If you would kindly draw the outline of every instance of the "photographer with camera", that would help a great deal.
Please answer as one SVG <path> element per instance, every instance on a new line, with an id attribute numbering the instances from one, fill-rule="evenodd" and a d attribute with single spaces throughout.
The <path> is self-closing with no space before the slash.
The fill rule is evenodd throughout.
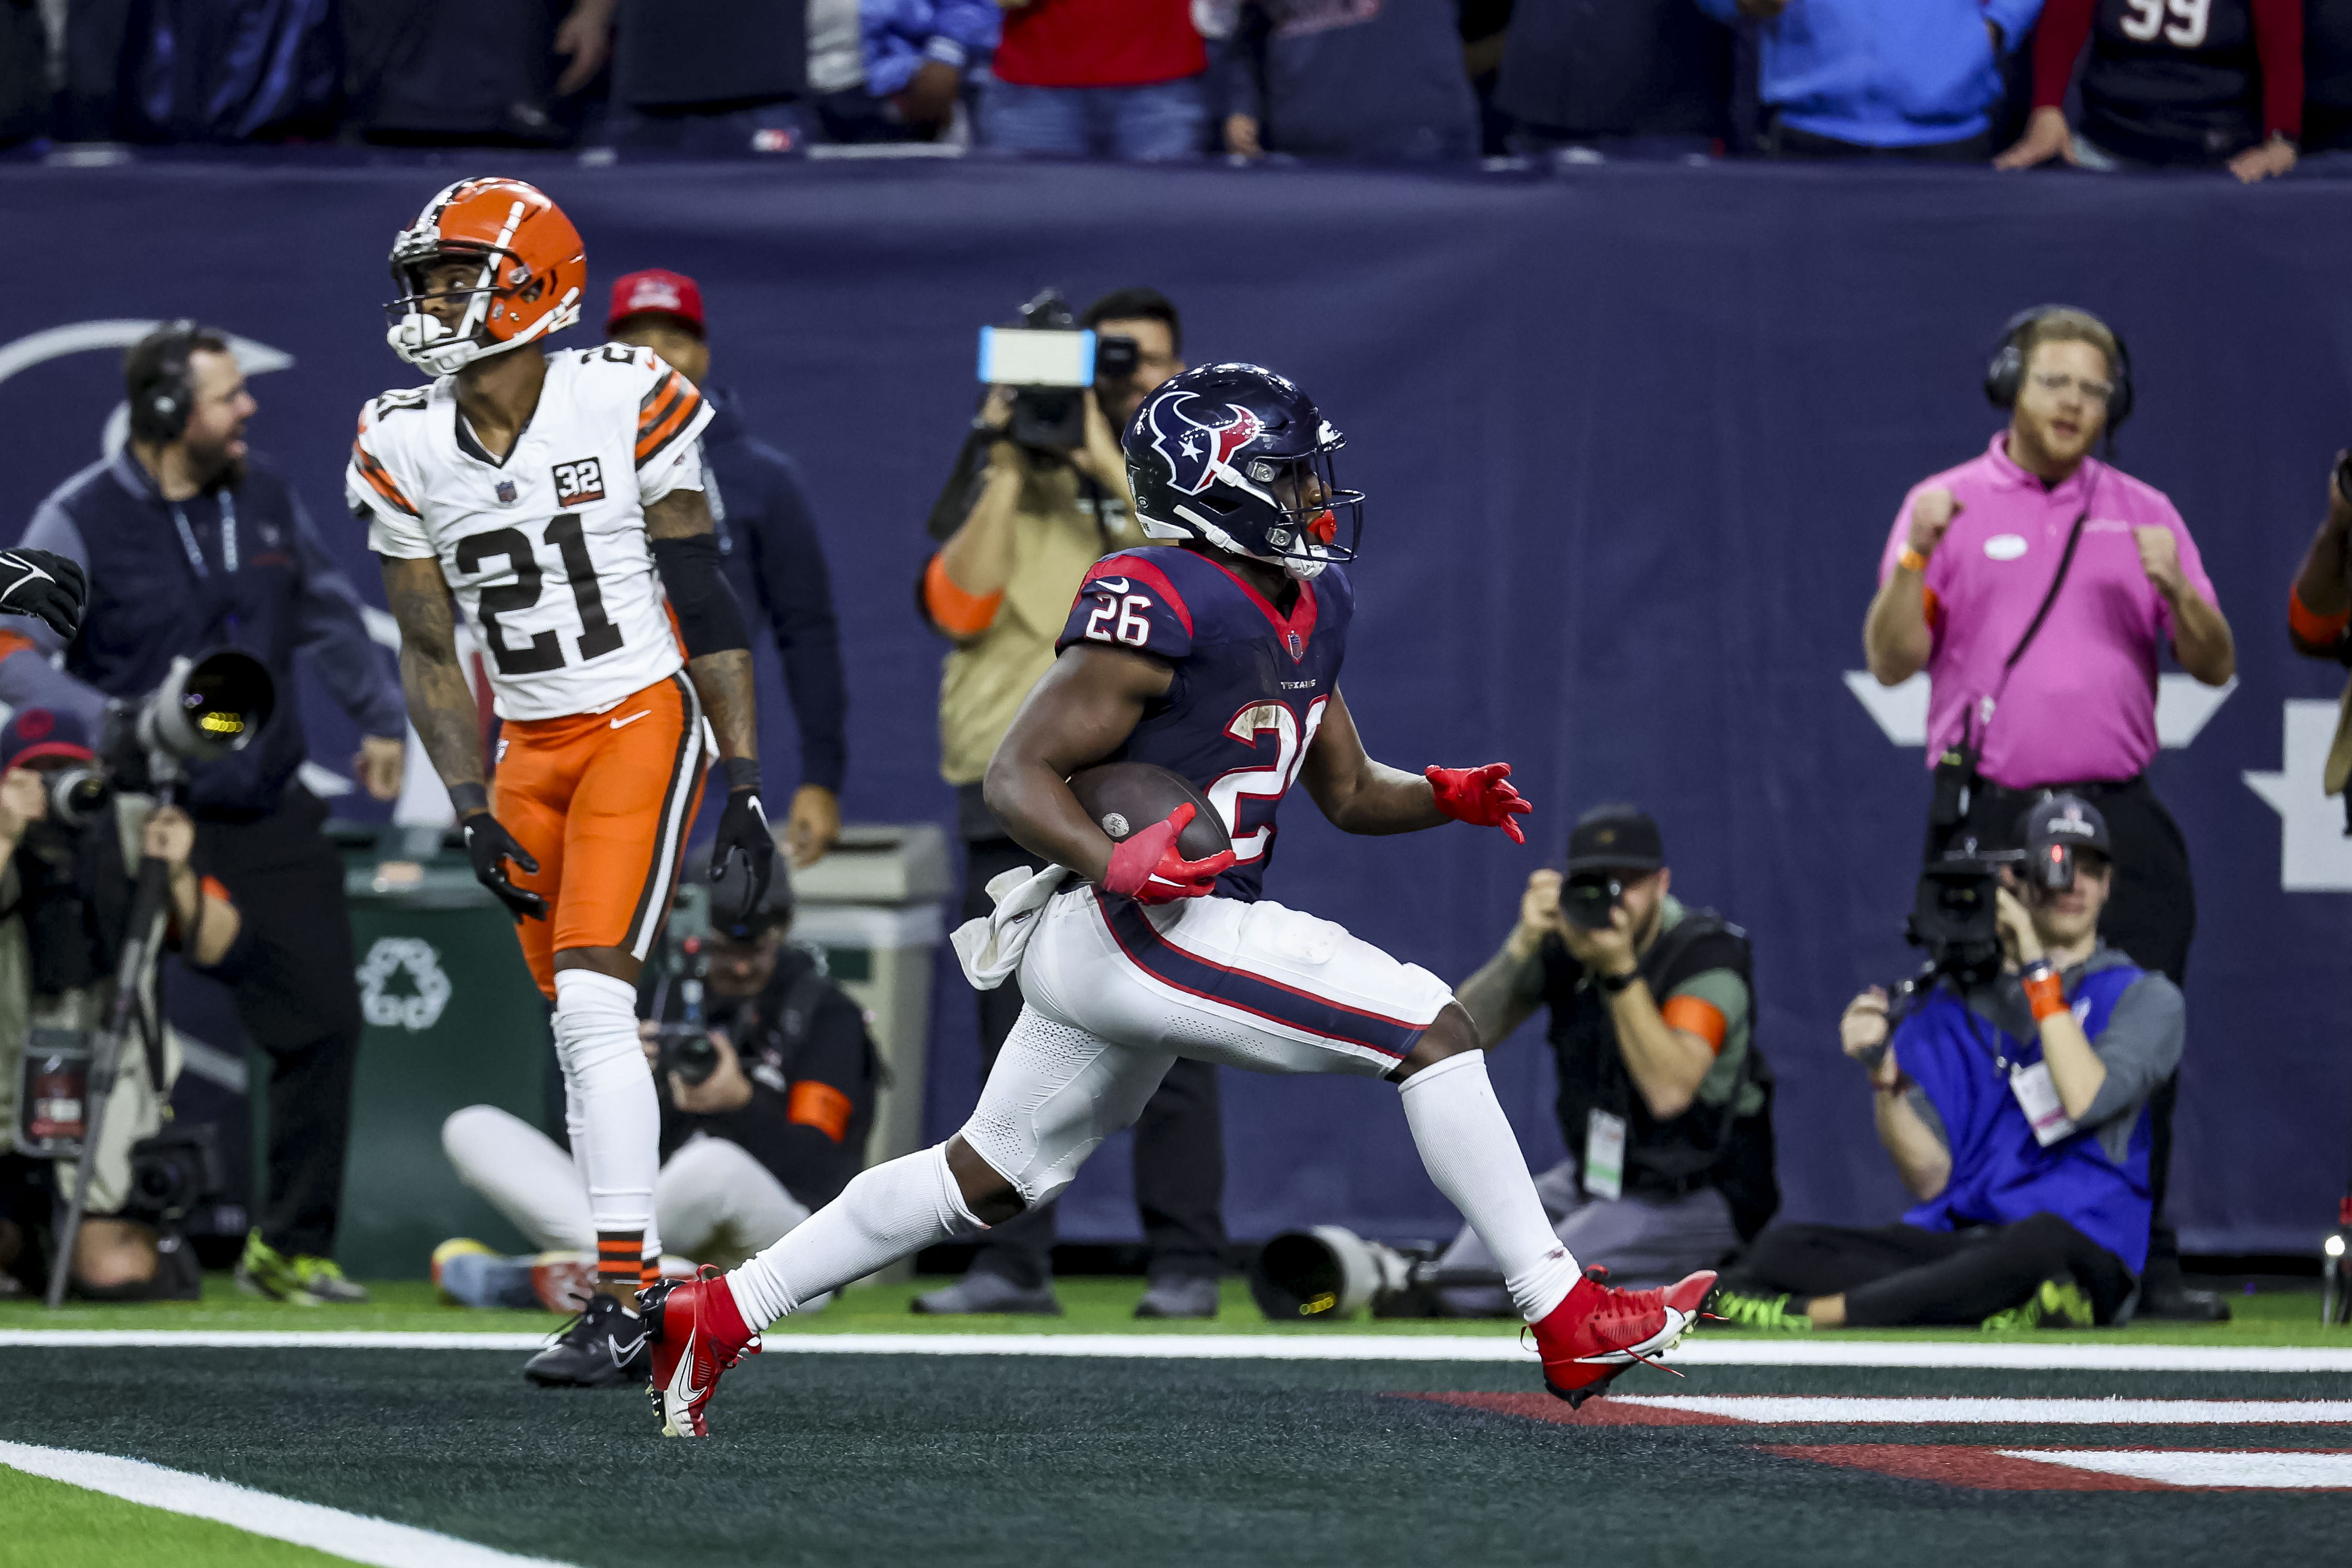
<path id="1" fill-rule="evenodd" d="M 1888 536 L 1864 633 L 1870 670 L 1889 687 L 1925 670 L 1931 679 L 1927 756 L 1935 778 L 1927 859 L 1967 846 L 2002 849 L 2025 807 L 2060 790 L 2096 802 L 2116 837 L 2117 877 L 2103 934 L 2134 961 L 2182 984 L 2196 916 L 2185 838 L 2144 775 L 2159 746 L 2156 718 L 2158 661 L 2168 647 L 2183 669 L 2209 686 L 2225 685 L 2235 672 L 2233 638 L 2179 512 L 2160 491 L 2090 455 L 2132 412 L 2136 393 L 2127 350 L 2109 326 L 2079 309 L 2045 305 L 2011 319 L 1988 366 L 1983 390 L 2011 418 L 1982 457 L 1926 480 L 1906 497 Z M 2218 1295 L 2185 1287 L 2173 1233 L 2161 1219 L 2177 1083 L 2166 1082 L 2154 1100 L 2154 1232 L 2141 1311 L 2147 1316 L 2215 1321 L 2229 1315 Z"/>
<path id="2" fill-rule="evenodd" d="M 763 1249 L 835 1196 L 862 1167 L 881 1070 L 860 1006 L 827 978 L 813 954 L 785 941 L 794 910 L 790 883 L 779 875 L 751 911 L 727 927 L 708 928 L 709 907 L 740 908 L 742 889 L 728 879 L 712 895 L 687 887 L 640 989 L 645 1055 L 660 1093 L 662 1161 L 654 1194 L 656 1231 L 674 1251 L 695 1261 L 730 1266 Z M 444 1292 L 469 1305 L 576 1308 L 594 1287 L 595 1233 L 583 1183 L 570 1155 L 538 1129 L 498 1108 L 477 1104 L 454 1112 L 443 1124 L 443 1148 L 457 1173 L 549 1256 L 500 1258 L 477 1242 L 450 1241 L 436 1252 L 435 1274 Z M 590 1358 L 551 1363 L 542 1354 L 530 1374 L 541 1384 L 604 1386 L 631 1380 Z"/>
<path id="3" fill-rule="evenodd" d="M 918 595 L 926 619 L 956 645 L 944 661 L 940 706 L 942 774 L 957 789 L 959 830 L 966 850 L 962 921 L 990 916 L 989 880 L 1037 858 L 1014 842 L 981 797 L 985 767 L 1030 689 L 1055 662 L 1055 644 L 1087 570 L 1105 554 L 1147 542 L 1135 522 L 1120 435 L 1147 395 L 1184 367 L 1177 308 L 1155 289 L 1128 287 L 1097 298 L 1076 321 L 1051 289 L 1024 308 L 1024 331 L 995 333 L 1041 360 L 1074 342 L 1079 325 L 1097 333 L 1094 363 L 1031 370 L 1023 385 L 991 385 L 929 526 L 940 546 L 925 566 Z M 1141 1115 L 1135 1142 L 1136 1184 L 1152 1278 L 1139 1315 L 1190 1318 L 1213 1315 L 1224 1251 L 1222 1131 L 1214 1068 L 1180 1058 Z M 989 1229 L 964 1279 L 917 1300 L 918 1311 L 1060 1313 L 1051 1284 L 1052 1205 Z M 984 1068 L 992 1063 L 1024 1005 L 1017 983 L 978 994 Z M 1022 355 L 1008 345 L 996 374 L 1011 381 Z"/>
<path id="4" fill-rule="evenodd" d="M 92 1126 L 89 1037 L 108 1014 L 133 913 L 135 872 L 145 857 L 165 867 L 170 941 L 188 964 L 228 978 L 240 957 L 241 916 L 219 883 L 191 866 L 195 832 L 187 812 L 142 795 L 118 793 L 100 769 L 85 730 L 73 713 L 27 707 L 0 727 L 0 1140 L 28 1159 L 54 1162 L 48 1189 L 59 1200 L 71 1191 Z M 124 1052 L 97 1129 L 97 1150 L 84 1215 L 73 1237 L 69 1280 L 79 1295 L 93 1300 L 194 1300 L 199 1292 L 196 1261 L 176 1227 L 189 1205 L 218 1184 L 218 1162 L 199 1141 L 159 1148 L 181 1053 L 168 1028 Z M 15 1214 L 18 1248 L 45 1220 L 43 1194 L 26 1164 L 15 1162 L 14 1201 L 0 1200 L 0 1215 Z M 138 980 L 142 1009 L 157 1018 L 157 952 L 150 952 Z"/>
<path id="5" fill-rule="evenodd" d="M 1871 1075 L 1877 1135 L 1916 1204 L 1898 1224 L 1870 1230 L 1797 1224 L 1768 1228 L 1724 1278 L 1712 1310 L 1740 1326 L 1779 1330 L 1979 1323 L 1993 1330 L 2116 1323 L 2135 1293 L 2150 1254 L 2154 1131 L 2151 1098 L 2178 1068 L 2186 1021 L 2179 989 L 2101 940 L 2098 928 L 2118 870 L 2107 822 L 2090 802 L 2063 793 L 2030 808 L 2019 826 L 2024 854 L 2009 866 L 1978 862 L 1979 892 L 1991 895 L 1998 949 L 1988 958 L 1943 947 L 1936 969 L 1894 1002 L 1877 986 L 1855 997 L 1840 1022 L 1843 1049 Z"/>
<path id="6" fill-rule="evenodd" d="M 1606 1266 L 1612 1284 L 1639 1289 L 1711 1267 L 1763 1227 L 1778 1207 L 1769 1110 L 1773 1077 L 1753 1041 L 1752 952 L 1745 932 L 1709 910 L 1689 909 L 1675 897 L 1656 822 L 1632 805 L 1602 805 L 1580 817 L 1570 833 L 1565 873 L 1539 869 L 1530 877 L 1516 926 L 1499 952 L 1455 993 L 1491 1050 L 1542 1006 L 1549 1010 L 1548 1036 L 1558 1063 L 1558 1114 L 1571 1157 L 1536 1179 L 1556 1232 L 1580 1262 Z M 1499 1288 L 1450 1285 L 1438 1292 L 1449 1314 L 1511 1316 L 1510 1300 Z M 1436 1261 L 1440 1271 L 1493 1268 L 1477 1237 L 1465 1228 Z"/>
<path id="7" fill-rule="evenodd" d="M 320 832 L 327 808 L 294 776 L 308 753 L 297 698 L 296 664 L 320 679 L 365 736 L 352 768 L 376 799 L 394 799 L 402 778 L 406 715 L 388 659 L 365 633 L 357 593 L 331 559 L 299 501 L 274 470 L 249 458 L 244 428 L 257 408 L 225 336 L 184 321 L 147 334 L 124 357 L 131 441 L 122 452 L 73 475 L 40 504 L 23 542 L 72 560 L 87 573 L 94 593 L 79 633 L 0 634 L 0 702 L 74 713 L 95 733 L 108 699 L 142 699 L 163 684 L 175 658 L 229 646 L 252 655 L 280 695 L 276 716 L 247 747 L 189 769 L 184 800 L 195 829 L 194 866 L 232 889 L 253 950 L 235 987 L 238 1015 L 251 1040 L 268 1058 L 267 1179 L 237 1279 L 248 1289 L 280 1299 L 341 1303 L 366 1299 L 332 1261 L 361 1023 L 341 857 Z"/>

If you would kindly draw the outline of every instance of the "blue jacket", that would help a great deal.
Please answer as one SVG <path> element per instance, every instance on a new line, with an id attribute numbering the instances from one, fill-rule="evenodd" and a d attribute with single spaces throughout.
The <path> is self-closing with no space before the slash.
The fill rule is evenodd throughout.
<path id="1" fill-rule="evenodd" d="M 89 574 L 90 596 L 83 625 L 69 647 L 36 621 L 11 621 L 34 642 L 0 658 L 0 702 L 68 708 L 89 721 L 93 735 L 106 697 L 141 697 L 160 684 L 173 657 L 235 646 L 262 660 L 276 683 L 275 710 L 258 738 L 240 753 L 191 769 L 186 803 L 196 815 L 249 817 L 271 813 L 307 753 L 296 668 L 316 675 L 368 735 L 399 737 L 406 733 L 405 710 L 388 653 L 370 640 L 352 584 L 331 559 L 299 502 L 274 471 L 256 460 L 234 489 L 170 504 L 128 450 L 73 475 L 41 503 L 21 543 L 72 556 Z M 62 672 L 47 660 L 62 647 Z"/>
<path id="2" fill-rule="evenodd" d="M 2000 69 L 1985 23 L 2000 26 L 2006 48 L 2013 51 L 2038 18 L 2043 0 L 1790 0 L 1779 18 L 1759 25 L 1761 100 L 1781 121 L 1801 132 L 1862 145 L 1905 148 L 1965 140 L 1987 131 L 2004 90 Z M 1736 0 L 1696 0 L 1707 14 L 1727 24 L 1741 20 Z"/>
<path id="3" fill-rule="evenodd" d="M 2162 976 L 2143 972 L 2110 950 L 2102 950 L 2070 988 L 2070 1002 L 2109 1075 L 2074 1133 L 2045 1149 L 2039 1144 L 2004 1071 L 1995 1060 L 2029 1068 L 2043 1058 L 2038 1037 L 2027 1029 L 2023 1039 L 1946 989 L 1936 993 L 1898 1027 L 1891 1042 L 1896 1060 L 1923 1093 L 1949 1150 L 1952 1170 L 1944 1190 L 1906 1214 L 1905 1222 L 1934 1231 L 2011 1224 L 2042 1213 L 2053 1213 L 2114 1254 L 2136 1275 L 2144 1268 L 2151 1217 L 2149 1092 L 2178 1066 L 2182 1013 L 2178 991 Z M 2118 1010 L 2134 991 L 2129 1026 L 2115 1030 Z"/>
<path id="4" fill-rule="evenodd" d="M 1391 0 L 1369 10 L 1321 0 L 1247 0 L 1232 14 L 1232 36 L 1212 45 L 1213 80 L 1223 95 L 1219 117 L 1242 112 L 1260 121 L 1266 150 L 1305 157 L 1382 162 L 1475 159 L 1479 149 L 1478 101 L 1460 66 L 1456 10 L 1447 0 Z"/>
<path id="5" fill-rule="evenodd" d="M 1001 37 L 1002 11 L 993 0 L 860 0 L 862 47 L 868 93 L 885 99 L 904 89 L 925 60 L 938 60 L 961 69 L 996 48 Z"/>
<path id="6" fill-rule="evenodd" d="M 783 454 L 749 436 L 730 392 L 704 388 L 714 413 L 701 437 L 707 495 L 731 586 L 744 607 L 758 606 L 772 629 L 799 734 L 802 782 L 840 794 L 845 767 L 846 695 L 828 567 L 796 470 Z"/>

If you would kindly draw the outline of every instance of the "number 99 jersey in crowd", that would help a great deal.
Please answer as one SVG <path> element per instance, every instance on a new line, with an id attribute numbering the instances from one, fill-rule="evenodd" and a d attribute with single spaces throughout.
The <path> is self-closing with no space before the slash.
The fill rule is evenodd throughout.
<path id="1" fill-rule="evenodd" d="M 647 349 L 612 344 L 551 354 L 537 409 L 503 462 L 482 448 L 458 414 L 455 374 L 374 398 L 362 410 L 345 482 L 353 513 L 370 522 L 370 546 L 383 557 L 435 558 L 484 647 L 499 717 L 525 721 L 600 712 L 682 668 L 685 661 L 656 574 L 644 522 L 645 508 L 678 489 L 703 489 L 698 437 L 713 412 L 693 386 Z"/>
<path id="2" fill-rule="evenodd" d="M 1129 550 L 1100 560 L 1088 571 L 1055 651 L 1091 642 L 1153 656 L 1173 666 L 1174 679 L 1109 760 L 1141 762 L 1167 767 L 1194 784 L 1216 808 L 1231 834 L 1235 863 L 1216 883 L 1217 895 L 1249 903 L 1258 900 L 1276 837 L 1277 809 L 1297 778 L 1339 679 L 1355 597 L 1344 568 L 1332 564 L 1297 585 L 1297 597 L 1286 617 L 1243 577 L 1209 555 L 1174 545 Z"/>

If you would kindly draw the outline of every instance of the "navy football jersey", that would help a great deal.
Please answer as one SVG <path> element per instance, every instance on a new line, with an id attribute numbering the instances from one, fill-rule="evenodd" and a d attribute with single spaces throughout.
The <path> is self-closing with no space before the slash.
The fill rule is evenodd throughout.
<path id="1" fill-rule="evenodd" d="M 1129 647 L 1172 664 L 1175 679 L 1110 760 L 1163 765 L 1192 782 L 1218 808 L 1232 837 L 1237 863 L 1216 882 L 1218 895 L 1248 902 L 1258 899 L 1276 837 L 1277 809 L 1297 775 L 1339 679 L 1353 604 L 1352 585 L 1336 564 L 1300 588 L 1287 617 L 1240 575 L 1209 556 L 1176 546 L 1139 548 L 1106 557 L 1088 570 L 1056 649 L 1087 641 Z"/>

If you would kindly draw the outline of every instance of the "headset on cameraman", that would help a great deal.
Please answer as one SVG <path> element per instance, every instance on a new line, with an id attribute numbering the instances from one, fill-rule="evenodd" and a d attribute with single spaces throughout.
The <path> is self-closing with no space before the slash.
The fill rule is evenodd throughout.
<path id="1" fill-rule="evenodd" d="M 181 318 L 162 328 L 161 358 L 127 387 L 131 439 L 145 445 L 163 446 L 179 438 L 184 432 L 193 411 L 195 395 L 189 374 L 193 355 L 207 340 L 221 341 L 221 335 L 188 318 Z"/>

